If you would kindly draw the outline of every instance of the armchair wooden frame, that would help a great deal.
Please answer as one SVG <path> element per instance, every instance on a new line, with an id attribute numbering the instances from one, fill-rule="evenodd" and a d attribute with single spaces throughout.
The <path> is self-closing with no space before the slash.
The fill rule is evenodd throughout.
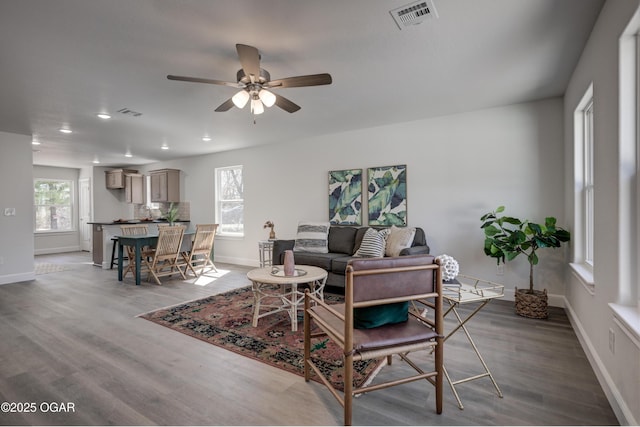
<path id="1" fill-rule="evenodd" d="M 215 236 L 219 224 L 197 224 L 196 231 L 191 248 L 188 252 L 181 253 L 184 265 L 184 269 L 185 275 L 189 269 L 196 277 L 200 277 L 208 266 L 214 271 L 218 272 L 211 258 Z M 199 268 L 199 273 L 195 270 Z"/>
<path id="2" fill-rule="evenodd" d="M 345 304 L 329 305 L 309 293 L 305 294 L 304 327 L 304 378 L 308 382 L 313 371 L 344 408 L 344 425 L 351 425 L 353 399 L 355 395 L 423 379 L 435 386 L 436 413 L 441 414 L 443 402 L 443 362 L 444 332 L 442 281 L 440 266 L 431 255 L 418 255 L 388 258 L 376 258 L 353 260 L 349 262 L 346 272 Z M 416 300 L 427 301 L 432 315 L 424 317 L 410 309 L 408 322 L 386 325 L 368 329 L 354 329 L 354 308 L 365 307 Z M 418 373 L 412 376 L 357 387 L 353 386 L 353 364 L 357 361 L 386 357 L 388 365 L 395 353 Z M 344 350 L 344 392 L 335 389 L 311 357 L 311 339 L 326 335 Z M 434 365 L 433 370 L 425 371 L 409 358 L 409 353 L 419 350 L 429 350 L 433 353 Z M 321 330 L 312 334 L 311 329 L 311 321 Z"/>
<path id="3" fill-rule="evenodd" d="M 187 279 L 178 263 L 185 228 L 179 225 L 177 226 L 167 226 L 159 227 L 158 239 L 156 247 L 151 254 L 151 262 L 144 256 L 142 262 L 148 274 L 147 281 L 153 277 L 158 285 L 162 285 L 159 277 L 172 275 L 177 273 L 181 275 L 182 279 Z"/>

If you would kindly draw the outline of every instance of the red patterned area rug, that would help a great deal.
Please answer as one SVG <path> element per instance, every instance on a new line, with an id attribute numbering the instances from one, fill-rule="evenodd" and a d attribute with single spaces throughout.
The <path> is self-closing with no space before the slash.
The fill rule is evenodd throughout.
<path id="1" fill-rule="evenodd" d="M 145 319 L 239 354 L 299 375 L 303 376 L 303 363 L 304 341 L 303 321 L 299 320 L 298 332 L 292 332 L 289 316 L 285 311 L 261 318 L 256 328 L 252 327 L 253 297 L 250 286 L 217 295 L 144 314 L 139 316 Z M 312 340 L 312 357 L 317 361 L 323 361 L 319 366 L 337 389 L 343 390 L 342 364 L 343 366 L 342 352 L 338 346 L 325 338 Z M 385 362 L 381 361 L 368 361 L 356 362 L 354 369 L 354 384 L 357 388 L 367 382 Z M 325 293 L 325 301 L 330 304 L 343 302 L 343 296 Z M 319 381 L 316 375 L 312 373 L 312 379 Z"/>

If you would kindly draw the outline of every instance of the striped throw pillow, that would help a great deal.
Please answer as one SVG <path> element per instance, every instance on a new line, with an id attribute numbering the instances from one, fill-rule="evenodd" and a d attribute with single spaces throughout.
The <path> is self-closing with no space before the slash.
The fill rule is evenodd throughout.
<path id="1" fill-rule="evenodd" d="M 362 242 L 359 248 L 354 255 L 357 257 L 383 257 L 385 254 L 386 240 L 389 230 L 385 229 L 379 231 L 373 228 L 368 228 L 362 240 Z"/>
<path id="2" fill-rule="evenodd" d="M 330 224 L 329 222 L 299 222 L 293 251 L 320 253 L 328 253 L 328 236 Z"/>

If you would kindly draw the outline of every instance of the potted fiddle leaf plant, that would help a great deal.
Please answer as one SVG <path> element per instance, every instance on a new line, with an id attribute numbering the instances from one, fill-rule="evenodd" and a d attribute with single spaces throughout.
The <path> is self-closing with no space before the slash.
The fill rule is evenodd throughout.
<path id="1" fill-rule="evenodd" d="M 538 250 L 545 248 L 559 248 L 562 244 L 570 240 L 570 232 L 556 225 L 556 217 L 546 217 L 544 224 L 540 224 L 500 214 L 505 210 L 505 206 L 499 206 L 495 211 L 487 213 L 481 217 L 482 223 L 481 227 L 485 234 L 484 251 L 486 255 L 496 259 L 498 265 L 514 259 L 521 254 L 525 255 L 530 265 L 529 280 L 529 289 L 516 289 L 515 296 L 515 310 L 518 315 L 533 318 L 548 318 L 547 292 L 534 289 L 534 266 L 539 263 Z"/>

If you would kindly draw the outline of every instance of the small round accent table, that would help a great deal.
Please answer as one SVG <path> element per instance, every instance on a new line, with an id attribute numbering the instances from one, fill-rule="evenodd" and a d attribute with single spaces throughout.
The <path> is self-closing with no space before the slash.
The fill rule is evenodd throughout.
<path id="1" fill-rule="evenodd" d="M 323 299 L 323 293 L 328 273 L 323 269 L 317 267 L 304 265 L 295 265 L 296 271 L 295 276 L 285 276 L 282 272 L 283 266 L 277 266 L 258 268 L 247 272 L 247 278 L 252 281 L 252 291 L 254 295 L 254 301 L 253 326 L 256 327 L 260 318 L 283 311 L 287 311 L 290 317 L 293 331 L 297 331 L 298 325 L 298 308 L 304 304 L 304 292 L 307 288 L 315 295 Z M 269 311 L 260 312 L 265 309 Z M 298 285 L 304 285 L 299 288 Z"/>

